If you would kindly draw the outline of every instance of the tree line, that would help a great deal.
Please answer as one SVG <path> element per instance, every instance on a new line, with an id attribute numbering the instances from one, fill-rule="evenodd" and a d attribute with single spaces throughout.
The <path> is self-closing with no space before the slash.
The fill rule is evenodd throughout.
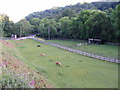
<path id="1" fill-rule="evenodd" d="M 26 36 L 32 34 L 36 34 L 41 37 L 47 39 L 61 38 L 64 39 L 75 39 L 86 40 L 89 38 L 95 38 L 104 40 L 108 42 L 112 42 L 117 43 L 120 37 L 120 4 L 118 4 L 114 9 L 110 8 L 105 10 L 87 9 L 83 9 L 78 13 L 76 13 L 68 7 L 62 11 L 62 16 L 56 19 L 57 18 L 48 18 L 48 16 L 40 18 L 36 17 L 32 18 L 34 17 L 28 19 L 28 18 L 23 19 L 16 23 L 15 23 L 12 21 L 10 21 L 8 16 L 4 14 L 0 14 L 0 35 L 3 36 L 9 37 L 12 35 L 10 34 L 15 34 L 20 37 L 22 36 Z"/>

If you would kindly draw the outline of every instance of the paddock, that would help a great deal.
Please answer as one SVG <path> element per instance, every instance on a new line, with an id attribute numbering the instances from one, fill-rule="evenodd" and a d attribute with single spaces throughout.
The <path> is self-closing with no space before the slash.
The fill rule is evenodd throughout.
<path id="1" fill-rule="evenodd" d="M 118 68 L 116 63 L 113 63 L 105 61 L 95 59 L 91 58 L 81 55 L 64 50 L 58 48 L 53 46 L 42 44 L 44 43 L 37 42 L 33 40 L 28 39 L 24 40 L 21 40 L 25 43 L 27 43 L 28 44 L 19 43 L 15 43 L 17 46 L 16 48 L 24 59 L 20 59 L 32 68 L 34 69 L 43 75 L 49 80 L 54 83 L 54 86 L 60 88 L 58 87 L 63 87 L 63 88 L 67 86 L 71 88 L 85 88 L 83 87 L 92 88 L 92 87 L 99 88 L 112 87 L 117 87 L 118 84 L 117 79 Z M 61 67 L 56 66 L 55 63 L 58 62 L 58 61 L 62 63 Z M 35 46 L 39 44 L 43 46 L 40 48 L 39 48 Z M 43 53 L 47 56 L 39 56 L 40 53 Z M 109 83 L 104 83 L 107 81 Z M 12 42 L 14 43 L 14 41 Z M 23 47 L 25 48 L 22 48 Z"/>

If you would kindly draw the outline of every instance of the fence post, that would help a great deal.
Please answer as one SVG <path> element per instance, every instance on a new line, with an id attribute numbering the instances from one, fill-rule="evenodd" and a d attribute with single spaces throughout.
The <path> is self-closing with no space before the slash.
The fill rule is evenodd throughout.
<path id="1" fill-rule="evenodd" d="M 98 54 L 98 59 L 100 59 L 99 56 L 100 53 L 98 51 L 97 56 Z"/>
<path id="2" fill-rule="evenodd" d="M 101 57 L 103 57 L 103 53 L 101 53 Z M 102 59 L 102 58 L 101 58 Z M 104 58 L 103 59 L 104 59 Z"/>
<path id="3" fill-rule="evenodd" d="M 103 53 L 102 57 L 103 55 L 103 59 L 105 62 L 105 57 Z"/>
<path id="4" fill-rule="evenodd" d="M 115 63 L 117 63 L 117 59 L 115 57 Z"/>
<path id="5" fill-rule="evenodd" d="M 92 51 L 90 54 L 90 58 L 92 55 Z"/>
<path id="6" fill-rule="evenodd" d="M 90 56 L 91 58 L 92 53 L 91 51 Z"/>
<path id="7" fill-rule="evenodd" d="M 101 61 L 101 53 L 99 53 L 99 58 Z"/>
<path id="8" fill-rule="evenodd" d="M 95 59 L 95 54 L 93 52 L 93 56 Z"/>
<path id="9" fill-rule="evenodd" d="M 83 49 L 82 51 L 82 56 L 83 54 Z"/>
<path id="10" fill-rule="evenodd" d="M 92 52 L 92 55 L 94 59 L 94 52 Z"/>

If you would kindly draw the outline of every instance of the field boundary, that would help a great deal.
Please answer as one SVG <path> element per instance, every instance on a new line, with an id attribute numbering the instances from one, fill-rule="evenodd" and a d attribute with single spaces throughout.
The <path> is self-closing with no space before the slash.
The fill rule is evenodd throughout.
<path id="1" fill-rule="evenodd" d="M 114 59 L 106 57 L 101 56 L 96 54 L 89 53 L 87 52 L 74 49 L 67 47 L 62 46 L 60 45 L 48 43 L 44 41 L 42 41 L 38 39 L 34 38 L 30 38 L 30 39 L 35 40 L 39 42 L 44 44 L 49 45 L 60 48 L 61 49 L 62 49 L 72 52 L 83 55 L 89 57 L 101 60 L 106 61 L 112 62 L 115 63 L 120 63 L 120 60 L 118 59 Z"/>

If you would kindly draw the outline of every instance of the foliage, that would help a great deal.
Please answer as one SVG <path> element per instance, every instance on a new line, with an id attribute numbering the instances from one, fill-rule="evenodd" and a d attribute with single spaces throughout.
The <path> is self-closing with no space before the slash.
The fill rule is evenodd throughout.
<path id="1" fill-rule="evenodd" d="M 26 80 L 25 81 L 24 76 L 20 75 L 15 75 L 15 73 L 6 68 L 1 69 L 3 70 L 2 77 L 2 79 L 0 83 L 2 84 L 2 88 L 30 88 L 29 84 L 29 80 L 31 79 Z"/>
<path id="2" fill-rule="evenodd" d="M 30 20 L 34 18 L 39 18 L 40 19 L 45 18 L 58 20 L 62 17 L 67 16 L 71 16 L 69 17 L 75 16 L 76 12 L 78 14 L 82 9 L 86 9 L 86 10 L 90 9 L 90 10 L 94 9 L 101 10 L 108 10 L 109 8 L 113 8 L 113 10 L 118 3 L 119 5 L 119 2 L 94 2 L 90 3 L 78 3 L 74 5 L 70 5 L 63 7 L 58 7 L 43 11 L 39 12 L 34 12 L 30 14 L 27 16 L 26 17 L 27 20 Z"/>
<path id="3" fill-rule="evenodd" d="M 57 27 L 57 22 L 53 19 L 50 20 L 46 18 L 42 18 L 44 19 L 39 19 L 39 25 L 37 27 L 37 32 L 39 32 L 41 37 L 48 39 L 49 38 L 50 39 L 51 38 L 55 38 L 56 37 L 57 29 L 58 25 Z M 39 35 L 38 34 L 38 36 L 39 36 Z"/>
<path id="4" fill-rule="evenodd" d="M 108 3 L 102 2 L 100 3 L 95 2 L 91 3 L 78 4 L 71 6 L 67 6 L 63 8 L 56 8 L 49 10 L 47 10 L 43 12 L 39 12 L 33 13 L 37 18 L 38 19 L 35 21 L 39 22 L 39 30 L 38 27 L 38 23 L 37 25 L 37 29 L 36 29 L 33 31 L 37 30 L 41 37 L 47 38 L 51 37 L 52 38 L 56 38 L 73 39 L 79 39 L 86 40 L 89 38 L 96 38 L 104 40 L 104 41 L 118 43 L 118 40 L 116 40 L 119 36 L 119 32 L 117 28 L 119 24 L 118 21 L 118 19 L 116 17 L 118 16 L 117 11 L 117 9 L 113 10 L 115 9 L 114 8 L 119 3 Z M 54 21 L 54 23 L 53 25 L 51 24 L 53 28 L 47 27 L 49 26 L 48 23 Z M 49 29 L 55 31 L 55 32 L 50 35 L 48 31 Z M 29 16 L 27 17 L 27 19 L 31 21 L 35 20 L 36 18 L 30 19 L 28 18 Z M 76 7 L 85 8 L 83 9 L 77 10 Z M 52 13 L 57 14 L 60 14 L 58 15 L 54 15 L 51 18 Z M 56 11 L 57 10 L 61 12 L 59 13 L 55 13 Z M 46 14 L 44 15 L 46 16 L 38 18 L 42 15 Z M 56 19 L 54 16 L 58 16 L 60 17 Z M 107 5 L 105 6 L 103 7 L 103 5 Z M 90 10 L 86 10 L 86 9 L 90 9 Z M 91 10 L 92 7 L 93 10 Z M 48 12 L 47 13 L 47 14 L 44 13 Z M 47 17 L 51 16 L 50 17 L 50 18 Z M 49 14 L 48 16 L 46 15 Z M 39 15 L 38 17 L 36 16 Z M 107 34 L 110 33 L 112 34 Z M 100 7 L 101 5 L 102 7 Z M 32 15 L 31 13 L 30 15 Z M 93 5 L 95 6 L 92 6 Z M 100 10 L 97 10 L 98 9 Z M 55 9 L 55 12 L 54 11 Z M 102 10 L 104 11 L 101 11 Z M 77 15 L 74 15 L 75 14 Z M 44 18 L 45 17 L 47 18 Z M 40 22 L 41 21 L 43 22 Z M 35 26 L 36 28 L 36 25 Z M 52 35 L 53 34 L 55 35 Z"/>
<path id="5" fill-rule="evenodd" d="M 2 32 L 1 34 L 5 36 L 11 36 L 11 34 L 16 34 L 20 37 L 22 36 L 26 36 L 32 34 L 36 34 L 41 37 L 47 39 L 59 38 L 68 39 L 77 39 L 86 40 L 89 38 L 96 38 L 101 39 L 107 42 L 111 42 L 118 43 L 118 38 L 120 38 L 120 29 L 119 25 L 120 23 L 119 14 L 120 8 L 119 2 L 94 2 L 90 3 L 85 3 L 81 4 L 79 3 L 75 5 L 73 5 L 62 7 L 56 7 L 49 10 L 47 10 L 40 12 L 35 12 L 27 16 L 26 15 L 26 19 L 23 19 L 16 23 L 15 24 L 11 21 L 10 21 L 8 16 L 4 14 L 1 14 L 0 17 L 0 32 Z"/>
<path id="6" fill-rule="evenodd" d="M 8 19 L 10 18 L 5 14 L 0 14 L 0 32 L 2 32 L 2 36 L 4 33 L 4 36 L 10 36 L 13 31 L 12 32 L 13 28 L 13 25 L 14 23 Z"/>
<path id="7" fill-rule="evenodd" d="M 69 17 L 62 17 L 59 21 L 60 24 L 59 25 L 61 32 L 60 31 L 60 36 L 63 38 L 69 38 L 70 36 L 70 31 L 69 26 L 70 28 L 70 21 Z"/>
<path id="8" fill-rule="evenodd" d="M 76 16 L 76 12 L 70 8 L 68 7 L 66 7 L 61 13 L 61 17 L 68 17 L 66 16 L 71 17 L 72 17 Z"/>
<path id="9" fill-rule="evenodd" d="M 112 22 L 114 29 L 114 33 L 112 34 L 114 34 L 113 37 L 114 41 L 116 42 L 120 42 L 119 40 L 120 36 L 120 4 L 118 5 L 117 5 L 115 9 L 112 13 L 110 17 L 111 17 Z"/>
<path id="10" fill-rule="evenodd" d="M 91 17 L 86 21 L 84 25 L 85 25 L 85 29 L 83 30 L 86 30 L 86 38 L 98 38 L 102 40 L 112 41 L 112 35 L 107 34 L 110 33 L 112 34 L 113 33 L 113 29 L 112 24 L 109 17 L 107 17 L 106 13 L 105 13 L 101 11 L 93 11 L 95 12 L 91 12 L 95 14 L 91 15 Z"/>
<path id="11" fill-rule="evenodd" d="M 14 24 L 14 34 L 16 34 L 21 37 L 21 36 L 25 36 L 30 35 L 33 29 L 33 25 L 30 24 L 29 21 L 25 20 L 27 19 L 23 19 L 18 22 L 19 23 Z"/>
<path id="12" fill-rule="evenodd" d="M 2 27 L 2 23 L 0 23 L 0 37 L 3 37 L 4 36 L 4 32 Z"/>

